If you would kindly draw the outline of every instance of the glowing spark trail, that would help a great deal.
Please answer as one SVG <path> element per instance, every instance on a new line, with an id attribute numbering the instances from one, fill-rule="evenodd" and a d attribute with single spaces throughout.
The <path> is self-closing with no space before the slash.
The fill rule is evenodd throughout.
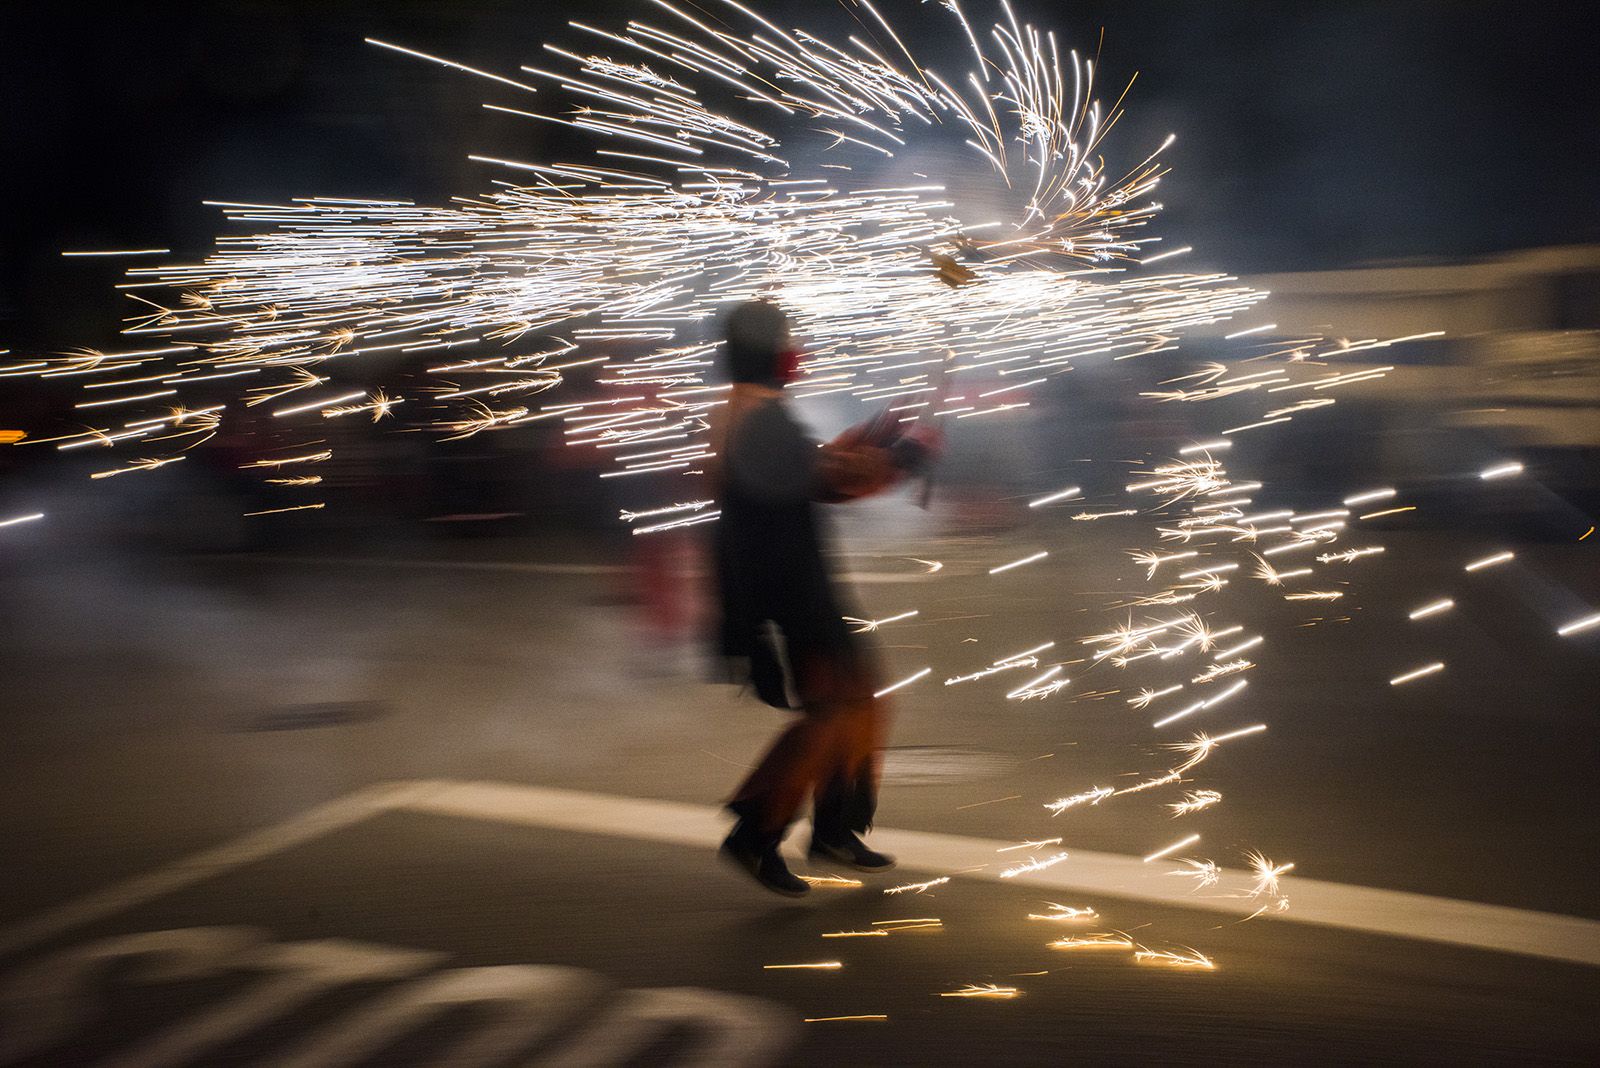
<path id="1" fill-rule="evenodd" d="M 993 575 L 1002 573 L 1043 559 L 1049 556 L 1048 551 L 1040 551 L 1021 559 L 989 569 L 988 574 Z"/>
<path id="2" fill-rule="evenodd" d="M 1197 950 L 1185 947 L 1168 951 L 1161 951 L 1144 948 L 1137 949 L 1134 954 L 1135 962 L 1142 964 L 1178 968 L 1214 970 L 1216 966 L 1212 960 Z"/>
<path id="3" fill-rule="evenodd" d="M 1005 852 L 1026 849 L 1034 849 L 1049 845 L 1058 845 L 1063 841 L 1060 837 L 1048 839 L 1026 841 L 1013 846 L 1000 847 L 996 852 Z"/>
<path id="4" fill-rule="evenodd" d="M 1560 627 L 1556 632 L 1558 636 L 1565 637 L 1581 632 L 1600 625 L 1600 612 L 1575 620 Z"/>
<path id="5" fill-rule="evenodd" d="M 1390 686 L 1398 686 L 1442 671 L 1446 668 L 1444 662 L 1433 662 L 1402 674 L 1389 680 Z"/>
<path id="6" fill-rule="evenodd" d="M 1448 611 L 1456 605 L 1452 599 L 1445 598 L 1428 603 L 1408 613 L 1408 619 L 1415 620 L 1425 618 Z"/>
<path id="7" fill-rule="evenodd" d="M 1019 988 L 992 984 L 978 985 L 970 984 L 960 990 L 940 993 L 940 997 L 1010 999 L 1019 996 L 1021 992 Z"/>
<path id="8" fill-rule="evenodd" d="M 1054 922 L 1088 922 L 1099 919 L 1099 914 L 1091 907 L 1084 906 L 1080 907 L 1070 906 L 1053 903 L 1047 903 L 1051 911 L 1046 914 L 1029 914 L 1027 919 Z"/>
<path id="9" fill-rule="evenodd" d="M 931 673 L 932 667 L 926 667 L 911 675 L 894 683 L 875 693 L 873 697 L 882 697 L 908 686 Z"/>
<path id="10" fill-rule="evenodd" d="M 1466 564 L 1463 569 L 1468 572 L 1473 572 L 1496 566 L 1510 561 L 1516 557 L 1512 551 L 1502 551 Z"/>
<path id="11" fill-rule="evenodd" d="M 885 889 L 883 893 L 887 895 L 896 895 L 909 892 L 911 893 L 920 894 L 934 887 L 950 882 L 950 877 L 940 877 L 935 879 L 923 882 L 905 884 Z"/>
<path id="12" fill-rule="evenodd" d="M 1363 492 L 1343 499 L 1342 503 L 1346 506 L 1354 506 L 1359 504 L 1370 503 L 1393 498 L 1398 492 L 1392 488 L 1384 488 L 1375 490 Z"/>
<path id="13" fill-rule="evenodd" d="M 1142 858 L 1145 863 L 1160 859 L 1198 842 L 1201 836 L 1197 834 L 1193 834 Z"/>
<path id="14" fill-rule="evenodd" d="M 1051 856 L 1022 863 L 1006 868 L 999 873 L 1001 878 L 1007 879 L 1028 873 L 1043 870 L 1068 859 L 1069 853 L 1061 852 Z"/>
<path id="15" fill-rule="evenodd" d="M 1106 798 L 1111 796 L 1116 792 L 1110 787 L 1096 787 L 1092 789 L 1070 797 L 1065 797 L 1043 806 L 1051 811 L 1052 815 L 1058 815 L 1065 810 L 1085 804 L 1092 806 L 1097 805 Z"/>
<path id="16" fill-rule="evenodd" d="M 1187 868 L 1170 871 L 1166 874 L 1194 879 L 1196 884 L 1193 889 L 1193 893 L 1220 883 L 1221 871 L 1214 861 L 1201 861 L 1186 859 L 1181 861 Z"/>
<path id="17" fill-rule="evenodd" d="M 1175 818 L 1197 812 L 1221 802 L 1222 798 L 1221 793 L 1215 790 L 1205 789 L 1186 793 L 1181 801 L 1167 806 Z"/>
<path id="18" fill-rule="evenodd" d="M 1071 487 L 1066 489 L 1029 501 L 1028 508 L 1040 507 L 1044 505 L 1081 496 L 1081 487 Z"/>
<path id="19" fill-rule="evenodd" d="M 1072 936 L 1048 942 L 1049 948 L 1069 950 L 1086 949 L 1109 949 L 1134 950 L 1134 943 L 1128 935 L 1117 932 L 1104 932 L 1080 936 Z"/>

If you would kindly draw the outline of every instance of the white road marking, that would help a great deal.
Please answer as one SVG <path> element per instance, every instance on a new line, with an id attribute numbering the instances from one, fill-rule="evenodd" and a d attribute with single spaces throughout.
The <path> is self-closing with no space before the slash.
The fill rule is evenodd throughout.
<path id="1" fill-rule="evenodd" d="M 428 787 L 425 783 L 399 782 L 378 784 L 340 797 L 285 821 L 178 860 L 146 874 L 136 876 L 48 910 L 28 920 L 0 930 L 0 957 L 26 949 L 64 932 L 132 908 L 211 877 L 279 853 L 345 827 L 351 826 L 402 803 L 409 794 Z"/>
<path id="2" fill-rule="evenodd" d="M 108 887 L 0 931 L 0 955 L 8 955 L 235 868 L 258 861 L 385 812 L 413 812 L 709 849 L 727 832 L 725 812 L 709 806 L 506 783 L 419 780 L 378 784 L 339 798 L 286 821 Z M 1293 907 L 1272 921 L 1298 923 L 1600 966 L 1600 921 L 1522 909 L 1286 876 L 1280 885 Z M 1241 896 L 1197 896 L 1165 876 L 1164 866 L 1144 864 L 1140 857 L 1073 849 L 1069 862 L 1013 877 L 1009 884 L 1087 893 L 1241 916 L 1255 912 L 1260 902 Z M 1011 842 L 930 832 L 877 828 L 872 843 L 898 855 L 902 868 L 955 873 L 957 878 L 999 881 L 999 870 L 962 870 Z M 1246 888 L 1255 881 L 1252 871 L 1222 869 L 1222 881 Z"/>
<path id="3" fill-rule="evenodd" d="M 1292 906 L 1272 922 L 1295 922 L 1600 966 L 1600 922 L 1576 917 L 1286 876 L 1280 883 Z M 441 783 L 438 790 L 413 792 L 395 803 L 396 809 L 711 849 L 727 831 L 723 811 L 705 806 L 501 783 Z M 1164 866 L 1145 864 L 1139 857 L 1072 849 L 1068 862 L 1008 879 L 1009 884 L 1090 893 L 1243 916 L 1258 910 L 1260 901 L 1243 897 L 1200 897 L 1164 874 Z M 936 872 L 960 872 L 958 878 L 998 881 L 999 870 L 962 871 L 1009 842 L 938 833 L 878 828 L 872 834 L 873 845 L 897 855 L 903 868 Z M 1247 870 L 1222 869 L 1223 883 L 1248 888 L 1256 877 Z"/>

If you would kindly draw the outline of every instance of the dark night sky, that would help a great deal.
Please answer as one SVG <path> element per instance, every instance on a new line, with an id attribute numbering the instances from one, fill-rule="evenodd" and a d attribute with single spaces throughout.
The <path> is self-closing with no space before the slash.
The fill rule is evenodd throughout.
<path id="1" fill-rule="evenodd" d="M 114 327 L 113 268 L 62 262 L 61 248 L 155 245 L 190 254 L 204 249 L 218 221 L 199 201 L 319 195 L 397 196 L 426 201 L 481 189 L 493 175 L 464 159 L 470 151 L 535 159 L 551 149 L 538 126 L 478 108 L 496 95 L 482 81 L 366 47 L 363 35 L 386 37 L 506 73 L 538 58 L 540 41 L 566 36 L 565 18 L 606 21 L 645 11 L 645 3 L 533 0 L 221 0 L 187 4 L 82 5 L 64 2 L 0 4 L 0 193 L 0 347 L 95 342 L 80 335 Z M 1161 198 L 1169 208 L 1161 232 L 1202 249 L 1205 263 L 1243 272 L 1326 267 L 1402 257 L 1458 257 L 1529 245 L 1600 240 L 1592 165 L 1600 158 L 1595 5 L 1583 3 L 1360 0 L 1292 3 L 1255 0 L 1018 0 L 1019 15 L 1058 29 L 1063 43 L 1093 50 L 1104 28 L 1102 95 L 1141 72 L 1109 154 L 1135 160 L 1172 130 L 1180 134 Z M 901 31 L 931 66 L 955 69 L 950 34 L 919 42 L 916 25 L 949 21 L 909 0 L 881 0 Z M 780 23 L 843 27 L 849 17 L 830 0 L 761 3 Z M 966 0 L 975 23 L 986 0 Z"/>

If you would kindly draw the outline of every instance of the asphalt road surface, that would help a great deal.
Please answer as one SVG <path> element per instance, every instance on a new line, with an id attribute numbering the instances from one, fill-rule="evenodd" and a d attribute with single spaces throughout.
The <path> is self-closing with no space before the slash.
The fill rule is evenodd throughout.
<path id="1" fill-rule="evenodd" d="M 1095 670 L 1041 701 L 1005 701 L 1011 678 L 945 687 L 941 680 L 1052 639 L 1065 651 L 1106 624 L 1105 607 L 1138 585 L 1109 522 L 955 536 L 894 502 L 864 517 L 843 558 L 867 617 L 919 613 L 878 633 L 892 679 L 936 668 L 900 694 L 877 840 L 902 855 L 902 870 L 792 903 L 769 897 L 716 864 L 717 804 L 779 723 L 777 715 L 704 680 L 690 648 L 651 639 L 617 558 L 594 545 L 489 541 L 164 559 L 58 548 L 14 557 L 2 574 L 0 829 L 8 846 L 0 907 L 0 1064 L 951 1064 L 1393 1062 L 1595 1063 L 1600 1057 L 1594 710 L 1600 631 L 1559 639 L 1553 625 L 1600 599 L 1592 542 L 1517 544 L 1450 530 L 1388 532 L 1383 556 L 1350 567 L 1348 594 L 1338 605 L 1278 604 L 1255 618 L 1267 642 L 1243 705 L 1197 729 L 1267 722 L 1267 732 L 1219 749 L 1187 785 L 1221 791 L 1216 808 L 1174 821 L 1153 794 L 1049 815 L 1043 803 L 1103 783 L 1125 785 L 1166 760 L 1112 673 Z M 1289 911 L 1250 919 L 1239 870 L 1249 849 L 1297 866 L 1283 882 Z M 1228 871 L 1203 892 L 1141 857 L 1197 831 L 1204 844 L 1174 855 L 1213 858 Z M 1047 943 L 1100 931 L 1152 949 L 1197 948 L 1214 969 L 1166 967 L 1125 947 L 1058 949 Z M 1464 576 L 1460 561 L 1508 543 L 1519 553 L 1514 571 Z M 1458 610 L 1422 628 L 1406 612 L 1443 590 Z M 1052 556 L 1003 580 L 986 569 L 1044 547 Z M 1036 920 L 1052 902 L 1097 910 L 1078 924 Z M 1003 880 L 1006 865 L 1061 850 L 1067 861 Z M 1403 687 L 1388 684 L 1400 670 L 1437 659 L 1447 670 Z M 1013 998 L 940 996 L 987 984 L 1017 989 Z M 1001 853 L 1001 847 L 1058 837 L 1062 844 Z M 884 888 L 950 877 L 920 893 Z"/>

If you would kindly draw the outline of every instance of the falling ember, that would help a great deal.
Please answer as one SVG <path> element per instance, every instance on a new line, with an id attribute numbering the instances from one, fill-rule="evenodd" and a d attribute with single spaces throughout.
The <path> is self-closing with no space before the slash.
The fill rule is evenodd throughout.
<path id="1" fill-rule="evenodd" d="M 871 931 L 845 931 L 822 933 L 821 938 L 846 938 L 869 937 L 887 937 L 890 932 L 886 930 L 873 930 Z"/>
<path id="2" fill-rule="evenodd" d="M 1159 690 L 1143 689 L 1135 697 L 1127 699 L 1127 703 L 1138 709 L 1144 708 L 1160 697 L 1169 695 L 1180 691 L 1184 688 L 1182 684 L 1175 684 Z"/>
<path id="3" fill-rule="evenodd" d="M 910 685 L 931 673 L 932 667 L 925 667 L 917 672 L 884 688 L 872 695 L 876 698 L 880 698 Z"/>
<path id="4" fill-rule="evenodd" d="M 1384 488 L 1375 490 L 1363 492 L 1343 499 L 1342 504 L 1346 506 L 1352 506 L 1394 498 L 1398 492 L 1392 488 Z"/>
<path id="5" fill-rule="evenodd" d="M 1201 836 L 1197 833 L 1185 838 L 1144 857 L 1143 862 L 1148 863 L 1168 856 L 1200 841 Z"/>
<path id="6" fill-rule="evenodd" d="M 317 503 L 283 507 L 252 512 L 242 513 L 245 517 L 268 515 L 311 510 L 320 510 L 326 507 L 324 502 Z"/>
<path id="7" fill-rule="evenodd" d="M 1168 748 L 1187 755 L 1188 759 L 1181 763 L 1175 770 L 1179 772 L 1186 771 L 1205 760 L 1222 743 L 1268 730 L 1266 724 L 1258 724 L 1213 737 L 1202 732 L 1198 733 L 1188 742 L 1171 745 Z"/>
<path id="8" fill-rule="evenodd" d="M 1091 907 L 1078 907 L 1062 905 L 1054 903 L 1048 903 L 1051 910 L 1048 914 L 1028 914 L 1027 919 L 1054 922 L 1089 922 L 1099 919 L 1099 915 L 1096 910 Z"/>
<path id="9" fill-rule="evenodd" d="M 1035 849 L 1050 845 L 1058 845 L 1063 841 L 1060 837 L 1048 839 L 1026 841 L 1015 845 L 997 848 L 996 852 L 1005 852 L 1026 849 Z"/>
<path id="10" fill-rule="evenodd" d="M 1455 603 L 1452 599 L 1444 598 L 1424 605 L 1408 613 L 1408 620 L 1417 620 L 1444 613 L 1455 607 Z"/>
<path id="11" fill-rule="evenodd" d="M 1032 697 L 1045 696 L 1061 689 L 1070 684 L 1070 679 L 1056 678 L 1063 669 L 1059 664 L 1004 695 L 1009 699 L 1027 699 Z"/>
<path id="12" fill-rule="evenodd" d="M 1445 664 L 1441 662 L 1435 662 L 1404 673 L 1389 680 L 1390 686 L 1399 686 L 1436 673 L 1441 672 L 1445 669 Z"/>
<path id="13" fill-rule="evenodd" d="M 1581 632 L 1600 625 L 1600 612 L 1575 620 L 1558 628 L 1556 632 L 1558 636 L 1565 637 Z"/>
<path id="14" fill-rule="evenodd" d="M 827 962 L 784 964 L 763 965 L 763 970 L 837 970 L 843 967 L 842 962 L 835 961 Z"/>
<path id="15" fill-rule="evenodd" d="M 24 523 L 39 520 L 44 518 L 45 514 L 41 512 L 0 520 L 0 528 L 7 527 Z"/>
<path id="16" fill-rule="evenodd" d="M 919 614 L 918 610 L 911 610 L 881 619 L 861 619 L 853 617 L 844 617 L 844 621 L 854 627 L 856 633 L 864 633 L 875 632 L 881 627 L 888 624 L 902 621 L 915 617 Z"/>
<path id="17" fill-rule="evenodd" d="M 1196 950 L 1184 947 L 1169 951 L 1159 951 L 1141 947 L 1135 950 L 1134 958 L 1137 963 L 1148 965 L 1188 969 L 1215 970 L 1215 963 L 1208 957 Z"/>
<path id="18" fill-rule="evenodd" d="M 1106 798 L 1112 796 L 1116 791 L 1110 787 L 1096 787 L 1079 794 L 1059 799 L 1043 806 L 1051 811 L 1052 815 L 1058 815 L 1065 810 L 1085 804 L 1092 806 L 1097 805 Z"/>
<path id="19" fill-rule="evenodd" d="M 1222 796 L 1220 792 L 1215 790 L 1205 789 L 1186 793 L 1182 800 L 1167 806 L 1172 813 L 1174 818 L 1179 817 L 1203 810 L 1221 802 Z"/>
<path id="20" fill-rule="evenodd" d="M 1070 487 L 1035 499 L 1028 502 L 1028 508 L 1040 507 L 1049 504 L 1082 496 L 1081 487 Z"/>
<path id="21" fill-rule="evenodd" d="M 1514 476 L 1523 473 L 1524 465 L 1518 462 L 1508 462 L 1489 467 L 1480 472 L 1479 476 L 1481 480 L 1490 480 Z"/>
<path id="22" fill-rule="evenodd" d="M 960 998 L 1010 999 L 1019 996 L 1021 992 L 1019 988 L 992 984 L 978 985 L 970 984 L 960 990 L 940 993 L 939 997 Z"/>
<path id="23" fill-rule="evenodd" d="M 1472 572 L 1496 566 L 1514 560 L 1515 554 L 1511 551 L 1504 551 L 1476 560 L 1464 565 L 1464 571 Z"/>
<path id="24" fill-rule="evenodd" d="M 1040 551 L 1018 560 L 989 569 L 988 574 L 995 575 L 1044 559 L 1049 556 L 1048 551 Z"/>
<path id="25" fill-rule="evenodd" d="M 859 880 L 837 876 L 815 876 L 799 875 L 801 880 L 813 886 L 827 888 L 850 888 L 859 887 L 864 884 Z"/>
<path id="26" fill-rule="evenodd" d="M 909 892 L 917 894 L 921 894 L 930 889 L 950 882 L 950 877 L 946 876 L 923 882 L 905 884 L 885 889 L 883 893 L 887 895 L 896 895 Z"/>
<path id="27" fill-rule="evenodd" d="M 1189 859 L 1179 861 L 1187 867 L 1166 872 L 1169 875 L 1190 878 L 1196 881 L 1193 892 L 1219 884 L 1222 870 L 1212 861 L 1200 861 Z"/>
<path id="28" fill-rule="evenodd" d="M 808 1018 L 803 1019 L 803 1023 L 835 1022 L 848 1021 L 885 1021 L 889 1019 L 888 1014 L 864 1014 L 862 1015 L 834 1016 L 830 1017 Z"/>
<path id="29" fill-rule="evenodd" d="M 1022 795 L 1010 795 L 1003 797 L 955 807 L 957 811 L 980 807 L 1003 802 L 1020 799 Z"/>
<path id="30" fill-rule="evenodd" d="M 1000 878 L 1007 879 L 1033 872 L 1041 871 L 1068 859 L 1069 854 L 1063 851 L 1049 857 L 1041 858 L 1011 866 L 999 872 Z"/>
<path id="31" fill-rule="evenodd" d="M 1128 935 L 1118 932 L 1102 932 L 1079 936 L 1064 937 L 1047 943 L 1049 948 L 1068 950 L 1092 949 L 1134 950 L 1135 946 L 1133 940 Z"/>

